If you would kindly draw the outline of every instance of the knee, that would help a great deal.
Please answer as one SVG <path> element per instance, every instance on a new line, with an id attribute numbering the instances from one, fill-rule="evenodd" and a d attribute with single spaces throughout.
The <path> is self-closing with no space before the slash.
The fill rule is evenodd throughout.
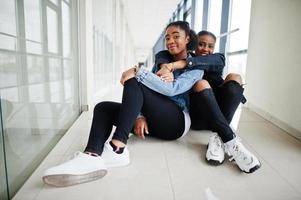
<path id="1" fill-rule="evenodd" d="M 235 73 L 231 73 L 227 75 L 225 79 L 225 83 L 231 81 L 235 81 L 241 85 L 242 85 L 242 79 L 240 75 Z"/>
<path id="2" fill-rule="evenodd" d="M 94 108 L 94 114 L 102 111 L 106 108 L 106 105 L 110 102 L 101 102 L 97 104 L 96 104 Z"/>
<path id="3" fill-rule="evenodd" d="M 135 84 L 139 83 L 135 77 L 133 77 L 129 79 L 124 82 L 124 86 L 128 85 Z"/>
<path id="4" fill-rule="evenodd" d="M 204 80 L 200 80 L 194 84 L 193 89 L 194 92 L 199 92 L 204 90 L 207 89 L 211 88 L 209 83 L 207 82 L 209 81 Z"/>

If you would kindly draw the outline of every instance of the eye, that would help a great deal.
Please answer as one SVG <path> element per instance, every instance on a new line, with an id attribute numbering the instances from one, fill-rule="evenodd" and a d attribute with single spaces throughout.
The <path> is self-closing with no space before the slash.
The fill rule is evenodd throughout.
<path id="1" fill-rule="evenodd" d="M 177 35 L 172 38 L 176 39 L 179 39 L 181 37 Z"/>
<path id="2" fill-rule="evenodd" d="M 208 47 L 211 49 L 215 48 L 214 47 L 214 45 L 209 45 Z"/>
<path id="3" fill-rule="evenodd" d="M 205 47 L 207 45 L 202 42 L 200 42 L 199 45 L 201 47 Z"/>

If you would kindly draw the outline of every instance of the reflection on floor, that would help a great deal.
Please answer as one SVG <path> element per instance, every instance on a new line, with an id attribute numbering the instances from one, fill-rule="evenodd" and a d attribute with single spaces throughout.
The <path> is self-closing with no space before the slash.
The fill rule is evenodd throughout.
<path id="1" fill-rule="evenodd" d="M 285 200 L 301 199 L 301 176 L 300 172 L 301 164 L 301 142 L 297 140 L 267 121 L 247 109 L 242 109 L 237 132 L 246 146 L 259 157 L 263 166 L 253 174 L 246 174 L 241 172 L 236 165 L 226 160 L 223 165 L 217 167 L 208 165 L 205 161 L 206 146 L 210 135 L 210 131 L 192 131 L 187 135 L 179 140 L 167 142 L 151 138 L 141 140 L 134 136 L 129 138 L 129 149 L 131 153 L 131 164 L 123 168 L 110 169 L 108 174 L 102 179 L 92 182 L 64 188 L 55 188 L 43 184 L 41 177 L 45 169 L 64 161 L 71 157 L 75 151 L 81 150 L 85 147 L 91 122 L 91 113 L 84 113 L 62 139 L 17 194 L 13 200 L 64 200 L 68 199 L 77 200 L 83 199 L 96 200 L 118 200 L 122 199 L 137 200 L 202 200 L 225 200 L 242 199 L 247 200 L 262 199 Z"/>

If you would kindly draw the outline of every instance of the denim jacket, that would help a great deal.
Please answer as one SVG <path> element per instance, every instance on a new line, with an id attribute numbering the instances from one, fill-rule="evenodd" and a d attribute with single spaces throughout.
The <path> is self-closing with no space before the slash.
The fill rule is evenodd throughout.
<path id="1" fill-rule="evenodd" d="M 186 60 L 188 64 L 186 68 L 189 70 L 193 69 L 197 69 L 204 70 L 204 75 L 203 79 L 207 80 L 210 84 L 211 86 L 215 87 L 223 83 L 223 77 L 222 79 L 223 69 L 225 65 L 225 58 L 223 54 L 219 53 L 212 54 L 205 56 L 196 56 L 195 54 L 191 53 L 190 54 Z M 164 50 L 159 52 L 155 55 L 155 66 L 153 70 L 155 70 L 160 67 L 159 66 L 160 64 L 169 63 L 173 62 L 173 59 L 171 55 L 167 50 Z"/>
<path id="2" fill-rule="evenodd" d="M 178 70 L 174 76 L 175 81 L 171 82 L 165 82 L 161 80 L 161 78 L 154 73 L 149 71 L 144 68 L 140 68 L 136 74 L 136 80 L 151 89 L 161 94 L 168 96 L 172 100 L 185 111 L 188 112 L 189 104 L 189 91 L 192 87 L 198 80 L 202 79 L 203 74 L 203 70 L 197 70 L 199 69 L 191 70 Z"/>

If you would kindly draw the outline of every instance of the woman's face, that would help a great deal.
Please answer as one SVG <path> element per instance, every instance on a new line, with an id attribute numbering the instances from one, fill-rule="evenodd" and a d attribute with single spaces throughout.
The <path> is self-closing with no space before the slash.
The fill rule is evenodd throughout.
<path id="1" fill-rule="evenodd" d="M 199 56 L 203 56 L 211 54 L 214 52 L 215 42 L 216 42 L 212 36 L 208 35 L 204 35 L 202 36 L 198 36 L 198 45 L 196 51 L 196 55 Z"/>
<path id="2" fill-rule="evenodd" d="M 165 40 L 167 49 L 171 55 L 177 55 L 184 52 L 184 50 L 186 55 L 187 48 L 186 46 L 189 42 L 189 36 L 186 35 L 185 31 L 181 29 L 177 26 L 171 26 L 166 29 Z"/>

